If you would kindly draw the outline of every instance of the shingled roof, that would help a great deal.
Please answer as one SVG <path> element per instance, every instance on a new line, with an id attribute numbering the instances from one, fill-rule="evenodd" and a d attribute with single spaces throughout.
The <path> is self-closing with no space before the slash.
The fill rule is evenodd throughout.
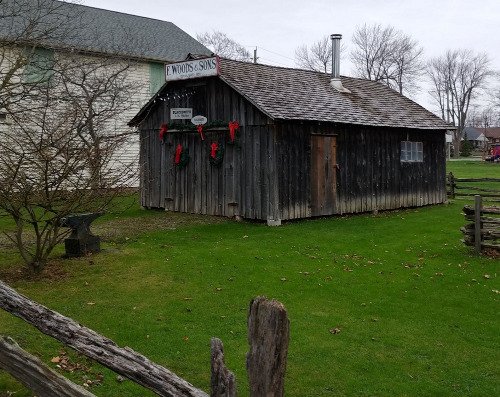
<path id="1" fill-rule="evenodd" d="M 0 40 L 9 41 L 22 41 L 28 27 L 33 21 L 37 21 L 39 29 L 47 29 L 47 25 L 56 27 L 49 34 L 44 36 L 39 44 L 43 46 L 89 52 L 128 56 L 136 58 L 166 62 L 184 61 L 189 53 L 197 54 L 210 55 L 211 51 L 174 24 L 170 22 L 117 12 L 92 7 L 52 0 L 2 0 L 2 11 L 6 10 L 5 15 L 9 15 L 9 8 L 14 10 L 13 15 L 3 19 L 0 25 Z M 68 30 L 65 24 L 71 24 L 73 28 Z M 36 32 L 30 32 L 31 36 L 36 36 Z M 29 41 L 30 35 L 25 38 Z"/>
<path id="2" fill-rule="evenodd" d="M 341 93 L 330 86 L 330 75 L 319 72 L 244 62 L 225 59 L 220 59 L 220 78 L 272 119 L 331 122 L 338 123 L 388 127 L 397 127 L 421 129 L 448 129 L 453 128 L 432 113 L 411 100 L 380 83 L 358 78 L 341 77 L 342 85 L 352 93 Z M 131 121 L 129 125 L 136 125 L 154 103 L 154 96 Z M 167 87 L 168 83 L 158 92 L 158 96 Z"/>
<path id="3" fill-rule="evenodd" d="M 341 77 L 342 85 L 352 93 L 340 93 L 330 86 L 330 75 L 318 72 L 234 61 L 223 59 L 221 63 L 221 79 L 243 95 L 272 119 L 321 121 L 363 125 L 425 129 L 447 129 L 448 127 L 442 120 L 416 103 L 380 83 L 358 78 Z"/>

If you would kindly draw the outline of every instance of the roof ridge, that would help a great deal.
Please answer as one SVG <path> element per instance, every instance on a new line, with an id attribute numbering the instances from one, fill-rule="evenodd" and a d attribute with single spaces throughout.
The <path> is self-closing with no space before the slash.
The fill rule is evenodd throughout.
<path id="1" fill-rule="evenodd" d="M 269 67 L 279 69 L 284 69 L 288 70 L 301 71 L 313 74 L 324 75 L 330 75 L 330 73 L 326 73 L 319 71 L 315 70 L 292 67 L 274 65 L 262 63 L 256 63 L 248 61 L 236 60 L 228 58 L 222 57 L 219 58 L 223 60 L 223 61 L 227 60 L 227 61 L 252 65 L 256 65 L 265 67 Z M 339 77 L 350 78 L 352 77 L 342 75 Z"/>
<path id="2" fill-rule="evenodd" d="M 156 18 L 146 17 L 146 16 L 134 14 L 130 13 L 107 9 L 73 2 L 57 0 L 53 0 L 53 1 L 67 5 L 96 10 L 112 13 L 124 15 L 132 17 L 137 17 L 150 20 L 155 21 L 172 24 L 176 26 L 173 22 L 160 19 Z"/>

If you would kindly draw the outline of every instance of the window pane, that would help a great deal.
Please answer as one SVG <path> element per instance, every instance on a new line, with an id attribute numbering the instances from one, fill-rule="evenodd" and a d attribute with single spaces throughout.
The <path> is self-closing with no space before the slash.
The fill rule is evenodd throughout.
<path id="1" fill-rule="evenodd" d="M 28 59 L 28 63 L 25 68 L 23 73 L 24 75 L 24 82 L 29 83 L 40 83 L 49 81 L 54 72 L 53 71 L 54 53 L 52 50 L 41 48 L 36 48 L 33 50 L 26 50 L 26 55 Z"/>
<path id="2" fill-rule="evenodd" d="M 165 82 L 165 67 L 163 63 L 158 63 L 152 62 L 149 64 L 150 68 L 150 91 L 151 95 L 155 94 L 163 85 Z"/>
<path id="3" fill-rule="evenodd" d="M 401 161 L 405 162 L 406 160 L 407 162 L 407 143 L 406 141 L 402 141 L 401 144 Z"/>

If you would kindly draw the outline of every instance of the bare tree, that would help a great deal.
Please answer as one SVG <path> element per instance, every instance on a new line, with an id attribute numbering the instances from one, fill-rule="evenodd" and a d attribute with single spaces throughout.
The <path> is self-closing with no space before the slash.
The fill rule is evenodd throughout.
<path id="1" fill-rule="evenodd" d="M 295 53 L 295 64 L 300 68 L 317 71 L 325 73 L 331 73 L 332 61 L 332 45 L 330 37 L 327 35 L 309 46 L 305 44 L 296 48 Z M 342 57 L 346 50 L 344 44 L 341 45 L 340 54 Z"/>
<path id="2" fill-rule="evenodd" d="M 469 50 L 449 50 L 445 55 L 431 59 L 428 64 L 427 69 L 427 73 L 432 85 L 431 95 L 439 107 L 443 119 L 448 121 L 457 127 L 453 134 L 453 144 L 455 148 L 455 156 L 459 156 L 459 150 L 461 141 L 464 135 L 464 128 L 466 124 L 472 100 L 479 94 L 484 87 L 488 78 L 492 73 L 489 65 L 490 61 L 487 55 L 483 53 L 476 54 Z"/>
<path id="3" fill-rule="evenodd" d="M 496 71 L 494 74 L 496 81 L 496 86 L 489 95 L 489 102 L 491 110 L 493 115 L 492 126 L 500 126 L 500 87 L 498 83 L 500 83 L 500 72 Z"/>
<path id="4" fill-rule="evenodd" d="M 35 81 L 28 85 L 23 82 L 23 75 L 26 67 L 34 61 L 36 50 L 40 43 L 55 42 L 62 37 L 70 37 L 76 33 L 72 26 L 71 21 L 76 19 L 79 15 L 76 11 L 71 15 L 63 11 L 65 3 L 48 0 L 36 0 L 32 1 L 16 0 L 0 0 L 0 42 L 0 111 L 25 99 L 36 86 Z"/>
<path id="5" fill-rule="evenodd" d="M 311 70 L 314 70 L 326 73 L 331 72 L 331 64 L 332 56 L 331 41 L 329 36 L 324 36 L 323 38 L 317 41 L 310 46 L 304 45 L 296 48 L 295 53 L 295 62 L 298 67 Z"/>
<path id="6" fill-rule="evenodd" d="M 251 59 L 249 51 L 243 46 L 222 32 L 218 31 L 199 33 L 196 36 L 197 40 L 212 50 L 217 55 L 227 58 L 236 60 L 247 61 Z"/>
<path id="7" fill-rule="evenodd" d="M 475 104 L 471 105 L 465 124 L 470 127 L 487 128 L 493 127 L 497 124 L 498 120 L 498 115 L 495 110 L 494 106 L 480 106 Z"/>
<path id="8" fill-rule="evenodd" d="M 354 66 L 356 75 L 370 80 L 379 81 L 396 90 L 401 94 L 412 92 L 417 85 L 417 80 L 421 75 L 422 65 L 421 61 L 423 52 L 417 41 L 390 26 L 383 27 L 381 24 L 365 25 L 356 28 L 352 39 L 353 47 L 350 55 Z"/>
<path id="9" fill-rule="evenodd" d="M 0 65 L 0 105 L 8 117 L 8 123 L 0 126 L 0 215 L 8 215 L 15 223 L 15 230 L 7 235 L 16 245 L 23 259 L 31 270 L 38 271 L 42 269 L 54 247 L 68 234 L 60 225 L 62 218 L 74 212 L 99 211 L 107 207 L 135 175 L 136 164 L 133 160 L 124 162 L 116 154 L 126 142 L 131 131 L 115 132 L 116 117 L 131 107 L 130 97 L 137 88 L 128 77 L 134 63 L 122 57 L 101 57 L 80 54 L 59 49 L 46 58 L 39 56 L 39 49 L 52 50 L 50 44 L 62 41 L 61 32 L 78 32 L 78 21 L 71 17 L 76 15 L 66 8 L 62 11 L 53 5 L 68 4 L 46 0 L 36 0 L 37 10 L 23 8 L 25 4 L 34 4 L 23 0 L 0 0 L 10 7 L 9 14 L 2 14 L 2 30 L 8 23 L 12 30 L 1 34 L 6 39 L 0 43 L 2 57 Z M 29 22 L 17 12 L 28 12 Z M 61 26 L 66 20 L 71 27 Z M 60 18 L 59 11 L 69 19 Z"/>

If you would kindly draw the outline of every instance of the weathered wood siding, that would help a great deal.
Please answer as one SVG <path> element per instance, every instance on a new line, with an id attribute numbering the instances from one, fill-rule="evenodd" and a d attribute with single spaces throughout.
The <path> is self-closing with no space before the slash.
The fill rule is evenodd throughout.
<path id="1" fill-rule="evenodd" d="M 180 94 L 188 90 L 195 90 L 194 95 L 157 102 L 140 126 L 141 146 L 140 158 L 141 174 L 141 205 L 150 208 L 163 208 L 174 211 L 226 216 L 238 215 L 248 219 L 279 220 L 306 218 L 318 214 L 342 214 L 410 207 L 441 203 L 446 200 L 445 181 L 445 142 L 444 131 L 432 131 L 313 123 L 296 121 L 273 123 L 268 117 L 235 91 L 216 77 L 191 81 L 171 83 L 162 95 Z M 158 134 L 161 123 L 171 124 L 169 117 L 170 107 L 193 107 L 193 114 L 205 115 L 209 122 L 237 120 L 241 126 L 235 146 L 228 144 L 229 133 L 227 128 L 216 128 L 205 132 L 206 140 L 202 142 L 197 132 L 168 132 L 166 142 L 161 144 Z M 336 136 L 336 160 L 339 168 L 311 174 L 312 155 L 311 136 L 318 135 Z M 336 200 L 325 201 L 329 210 L 316 211 L 312 206 L 312 184 L 318 185 L 336 179 Z M 401 143 L 406 140 L 423 142 L 424 161 L 420 163 L 402 163 L 400 159 Z M 219 141 L 225 147 L 224 160 L 220 166 L 212 166 L 209 161 L 210 143 Z M 179 143 L 189 150 L 190 160 L 186 168 L 180 168 L 174 164 L 175 149 Z M 333 161 L 324 161 L 325 167 L 334 167 Z M 326 147 L 323 151 L 316 148 L 314 152 L 327 153 Z M 315 180 L 314 174 L 325 180 Z"/>
<path id="2" fill-rule="evenodd" d="M 311 144 L 310 139 L 311 133 L 319 131 L 319 126 L 297 122 L 293 123 L 277 124 L 275 128 L 276 133 L 278 193 L 279 197 L 279 212 L 281 220 L 306 218 L 311 216 Z"/>
<path id="3" fill-rule="evenodd" d="M 195 90 L 193 96 L 162 101 L 150 113 L 140 126 L 141 144 L 141 205 L 150 208 L 163 208 L 174 211 L 226 216 L 238 215 L 246 218 L 257 219 L 278 219 L 272 210 L 278 206 L 270 204 L 277 201 L 276 172 L 272 172 L 275 166 L 275 150 L 273 129 L 267 117 L 231 88 L 216 78 L 210 78 L 187 83 L 172 83 L 162 96 L 168 93 L 182 93 L 184 89 Z M 208 122 L 237 120 L 241 125 L 234 145 L 228 144 L 229 132 L 227 128 L 217 128 L 205 131 L 206 140 L 202 141 L 198 133 L 182 131 L 167 133 L 166 143 L 161 143 L 158 136 L 159 128 L 162 123 L 170 124 L 170 107 L 193 107 L 193 115 L 206 115 Z M 212 166 L 209 161 L 210 144 L 215 141 L 222 143 L 224 147 L 224 160 L 220 166 Z M 180 168 L 174 164 L 175 149 L 179 143 L 189 150 L 190 160 L 186 168 Z"/>
<path id="4" fill-rule="evenodd" d="M 311 134 L 337 135 L 337 157 L 338 170 L 330 170 L 337 173 L 337 196 L 336 205 L 330 213 L 335 214 L 353 213 L 420 206 L 441 203 L 446 200 L 445 175 L 445 131 L 432 131 L 347 125 L 334 125 L 300 122 L 287 122 L 276 125 L 277 139 L 279 202 L 281 219 L 295 219 L 313 216 L 314 212 L 311 207 L 311 185 L 325 182 L 311 179 Z M 420 163 L 404 163 L 400 162 L 401 144 L 404 140 L 423 142 L 423 151 L 424 161 Z"/>
<path id="5" fill-rule="evenodd" d="M 353 126 L 337 126 L 333 129 L 338 133 L 337 144 L 337 157 L 339 166 L 338 177 L 338 213 L 351 213 L 412 207 L 441 203 L 446 200 L 445 176 L 445 131 L 433 131 Z M 401 142 L 405 140 L 423 142 L 423 162 L 404 163 L 400 160 Z"/>

